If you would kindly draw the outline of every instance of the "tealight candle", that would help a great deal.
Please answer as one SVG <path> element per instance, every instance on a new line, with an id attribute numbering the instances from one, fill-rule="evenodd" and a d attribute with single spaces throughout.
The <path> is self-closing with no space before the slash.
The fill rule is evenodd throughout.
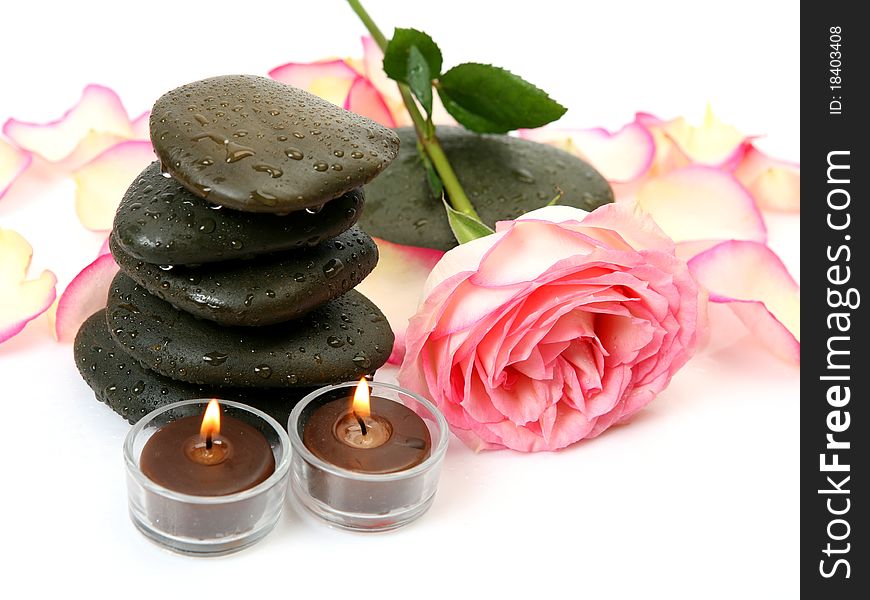
<path id="1" fill-rule="evenodd" d="M 131 517 L 135 525 L 149 538 L 174 551 L 199 555 L 223 554 L 244 548 L 265 536 L 275 526 L 284 501 L 289 464 L 289 439 L 280 425 L 263 412 L 236 402 L 223 401 L 224 415 L 216 400 L 190 400 L 170 404 L 155 410 L 133 426 L 125 441 L 124 454 L 127 465 L 128 497 Z"/>
<path id="2" fill-rule="evenodd" d="M 275 462 L 271 447 L 263 434 L 250 425 L 232 417 L 225 417 L 222 422 L 218 400 L 211 399 L 203 417 L 193 416 L 185 417 L 172 422 L 155 432 L 144 446 L 140 458 L 140 467 L 143 473 L 156 483 L 178 492 L 204 496 L 215 496 L 236 493 L 250 488 L 265 480 L 274 472 Z"/>
<path id="3" fill-rule="evenodd" d="M 447 440 L 447 426 L 443 416 L 433 404 L 416 394 L 392 385 L 376 382 L 370 383 L 376 395 L 371 396 L 368 382 L 362 380 L 358 383 L 347 383 L 323 388 L 303 398 L 291 414 L 288 430 L 294 451 L 291 472 L 291 487 L 304 507 L 330 522 L 346 528 L 358 530 L 382 530 L 398 527 L 420 516 L 433 501 Z"/>
<path id="4" fill-rule="evenodd" d="M 303 443 L 314 454 L 325 461 L 342 468 L 362 473 L 391 473 L 411 468 L 425 460 L 431 452 L 430 433 L 423 419 L 403 404 L 381 397 L 370 397 L 368 383 L 363 378 L 357 386 L 352 403 L 343 397 L 324 404 L 309 417 L 304 430 Z"/>

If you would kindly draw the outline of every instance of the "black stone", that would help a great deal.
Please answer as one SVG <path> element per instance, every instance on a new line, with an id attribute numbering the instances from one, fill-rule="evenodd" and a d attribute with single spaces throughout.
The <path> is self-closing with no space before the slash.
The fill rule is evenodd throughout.
<path id="1" fill-rule="evenodd" d="M 327 203 L 318 211 L 301 210 L 282 216 L 249 213 L 215 206 L 194 195 L 178 182 L 161 174 L 159 163 L 155 161 L 145 169 L 127 190 L 116 213 L 113 232 L 118 243 L 128 255 L 146 262 L 163 265 L 196 264 L 243 258 L 313 245 L 337 235 L 351 227 L 360 216 L 364 202 L 362 188 L 354 189 Z"/>
<path id="2" fill-rule="evenodd" d="M 203 80 L 184 85 L 161 96 L 154 105 L 150 118 L 150 133 L 155 152 L 166 170 L 193 192 L 213 203 L 244 211 L 275 213 L 294 211 L 322 204 L 372 180 L 397 156 L 399 140 L 392 131 L 365 117 L 352 113 L 309 93 L 267 78 L 247 75 L 228 75 Z"/>
<path id="3" fill-rule="evenodd" d="M 111 335 L 125 351 L 146 367 L 166 376 L 194 383 L 239 387 L 283 387 L 289 385 L 320 385 L 352 380 L 371 373 L 387 361 L 392 349 L 393 334 L 385 318 L 378 308 L 361 294 L 353 290 L 320 306 L 296 320 L 263 327 L 225 327 L 178 310 L 148 292 L 123 273 L 118 273 L 111 284 L 108 301 L 107 319 Z"/>
<path id="4" fill-rule="evenodd" d="M 110 239 L 110 249 L 121 269 L 140 286 L 179 309 L 201 318 L 232 326 L 265 326 L 297 318 L 318 306 L 349 291 L 362 281 L 376 266 L 378 255 L 377 247 L 370 237 L 355 227 L 337 237 L 313 247 L 245 260 L 209 264 L 196 267 L 176 266 L 169 268 L 143 262 L 129 256 L 118 245 L 114 235 Z"/>
<path id="5" fill-rule="evenodd" d="M 111 337 L 106 322 L 105 308 L 85 320 L 76 337 L 74 347 L 75 362 L 84 380 L 92 389 L 96 397 L 129 422 L 134 423 L 156 408 L 181 400 L 200 398 L 215 398 L 238 401 L 266 412 L 286 428 L 290 412 L 299 400 L 315 389 L 301 387 L 260 389 L 205 386 L 173 380 L 141 366 L 121 349 Z"/>
<path id="6" fill-rule="evenodd" d="M 439 127 L 436 133 L 462 185 L 483 221 L 493 227 L 496 221 L 516 218 L 526 212 L 545 206 L 562 190 L 564 194 L 558 203 L 589 210 L 613 201 L 612 191 L 606 180 L 586 162 L 560 149 L 547 145 L 504 135 L 480 135 L 455 127 Z M 384 173 L 366 186 L 366 209 L 359 222 L 360 227 L 369 234 L 396 243 L 447 250 L 457 245 L 448 223 L 442 202 L 433 196 L 428 185 L 425 172 L 416 150 L 414 129 L 410 128 L 396 129 L 401 141 L 401 149 L 398 157 Z"/>

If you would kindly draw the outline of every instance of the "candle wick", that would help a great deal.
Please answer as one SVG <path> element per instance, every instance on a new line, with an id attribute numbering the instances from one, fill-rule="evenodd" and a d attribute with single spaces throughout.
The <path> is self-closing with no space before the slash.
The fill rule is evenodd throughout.
<path id="1" fill-rule="evenodd" d="M 209 432 L 206 436 L 205 446 L 206 450 L 211 450 L 213 446 L 213 440 L 211 432 Z"/>
<path id="2" fill-rule="evenodd" d="M 367 427 L 365 423 L 364 419 L 355 412 L 353 414 L 360 426 L 362 436 L 366 436 L 367 434 Z"/>

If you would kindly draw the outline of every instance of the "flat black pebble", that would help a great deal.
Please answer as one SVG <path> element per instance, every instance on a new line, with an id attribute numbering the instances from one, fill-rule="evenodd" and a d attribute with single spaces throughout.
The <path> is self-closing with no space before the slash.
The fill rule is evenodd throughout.
<path id="1" fill-rule="evenodd" d="M 547 205 L 561 189 L 564 193 L 558 203 L 589 210 L 613 201 L 612 191 L 607 181 L 590 165 L 575 156 L 555 147 L 505 135 L 479 135 L 457 127 L 438 127 L 437 133 L 444 150 L 465 190 L 483 221 L 492 226 L 499 220 L 513 219 L 524 213 Z M 401 141 L 400 155 L 383 174 L 366 186 L 366 209 L 359 222 L 360 227 L 369 234 L 396 243 L 447 250 L 458 245 L 449 227 L 442 202 L 432 195 L 416 150 L 414 129 L 410 128 L 396 129 Z"/>
<path id="2" fill-rule="evenodd" d="M 106 322 L 105 309 L 99 311 L 86 320 L 77 334 L 74 346 L 75 362 L 84 380 L 92 389 L 97 399 L 105 403 L 114 411 L 131 423 L 135 423 L 149 412 L 161 406 L 181 400 L 200 398 L 215 398 L 238 401 L 262 410 L 277 420 L 282 426 L 286 427 L 290 412 L 297 402 L 315 388 L 302 387 L 258 389 L 205 386 L 174 380 L 142 367 L 122 350 L 111 337 Z"/>
<path id="3" fill-rule="evenodd" d="M 131 256 L 143 261 L 159 265 L 197 264 L 243 258 L 313 245 L 337 235 L 351 227 L 359 219 L 364 203 L 362 188 L 354 189 L 327 203 L 319 211 L 303 210 L 280 216 L 243 212 L 213 205 L 196 196 L 175 180 L 162 175 L 157 161 L 143 170 L 126 192 L 115 215 L 113 231 L 119 245 Z"/>
<path id="4" fill-rule="evenodd" d="M 198 267 L 176 266 L 169 268 L 143 262 L 127 255 L 119 246 L 114 236 L 110 238 L 111 251 L 122 270 L 139 285 L 181 310 L 224 325 L 247 326 L 265 326 L 297 318 L 321 304 L 348 292 L 363 280 L 375 267 L 378 257 L 377 247 L 370 237 L 355 227 L 334 238 L 313 247 L 245 260 L 209 264 Z"/>
<path id="5" fill-rule="evenodd" d="M 399 142 L 394 132 L 365 117 L 349 112 L 314 95 L 268 78 L 248 75 L 230 75 L 211 78 L 183 85 L 161 96 L 154 105 L 150 117 L 150 133 L 155 152 L 168 172 L 196 194 L 213 203 L 245 211 L 275 213 L 294 211 L 322 204 L 368 182 L 379 174 L 397 155 Z"/>
<path id="6" fill-rule="evenodd" d="M 178 310 L 150 293 L 120 271 L 113 280 L 108 297 L 107 320 L 111 335 L 125 351 L 144 366 L 169 377 L 194 383 L 238 387 L 281 387 L 289 385 L 314 386 L 354 380 L 371 373 L 385 363 L 391 352 L 394 338 L 388 323 L 378 308 L 361 294 L 353 290 L 314 309 L 299 319 L 262 327 L 225 327 Z"/>

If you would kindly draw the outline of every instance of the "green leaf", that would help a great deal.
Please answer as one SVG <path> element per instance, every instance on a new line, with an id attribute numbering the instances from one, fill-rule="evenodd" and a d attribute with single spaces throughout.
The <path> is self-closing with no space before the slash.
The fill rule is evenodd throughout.
<path id="1" fill-rule="evenodd" d="M 560 118 L 567 109 L 550 98 L 547 93 L 521 78 L 502 68 L 478 63 L 464 63 L 454 67 L 441 75 L 437 84 L 438 93 L 448 112 L 464 127 L 478 133 L 502 133 L 521 128 L 536 128 Z"/>
<path id="2" fill-rule="evenodd" d="M 420 103 L 427 115 L 431 115 L 433 98 L 432 93 L 432 76 L 427 62 L 423 55 L 416 45 L 412 45 L 409 49 L 407 65 L 407 81 L 411 91 Z"/>
<path id="3" fill-rule="evenodd" d="M 451 229 L 457 241 L 462 244 L 491 234 L 495 232 L 485 224 L 471 216 L 456 210 L 452 207 L 444 199 L 444 205 L 447 212 L 448 220 Z"/>
<path id="4" fill-rule="evenodd" d="M 431 76 L 436 77 L 440 74 L 442 66 L 442 57 L 440 49 L 428 34 L 414 29 L 406 28 L 396 28 L 393 37 L 389 42 L 386 48 L 383 61 L 384 72 L 392 79 L 404 83 L 408 83 L 409 65 L 409 55 L 412 45 L 416 47 L 426 63 Z"/>
<path id="5" fill-rule="evenodd" d="M 555 188 L 557 192 L 556 196 L 545 205 L 547 206 L 553 206 L 558 205 L 565 193 L 558 185 Z"/>

